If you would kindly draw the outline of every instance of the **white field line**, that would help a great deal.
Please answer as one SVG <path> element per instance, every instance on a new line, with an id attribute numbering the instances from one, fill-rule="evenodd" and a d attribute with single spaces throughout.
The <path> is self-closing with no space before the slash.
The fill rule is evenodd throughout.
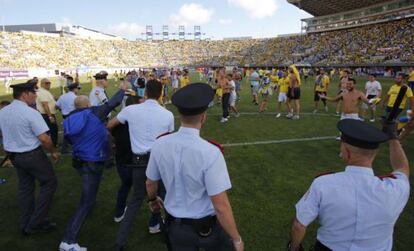
<path id="1" fill-rule="evenodd" d="M 273 144 L 290 143 L 301 142 L 312 141 L 331 140 L 336 139 L 337 136 L 325 136 L 321 137 L 302 138 L 290 139 L 273 140 L 263 141 L 243 142 L 237 143 L 233 143 L 223 144 L 224 147 L 234 147 L 241 146 L 258 145 Z"/>

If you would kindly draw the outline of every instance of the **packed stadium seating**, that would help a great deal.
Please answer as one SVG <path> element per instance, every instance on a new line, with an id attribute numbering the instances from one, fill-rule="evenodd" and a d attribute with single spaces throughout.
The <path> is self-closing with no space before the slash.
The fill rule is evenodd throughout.
<path id="1" fill-rule="evenodd" d="M 60 37 L 40 36 L 31 34 L 0 32 L 0 68 L 16 69 L 41 68 L 55 69 L 62 68 L 75 68 L 83 65 L 97 67 L 117 67 L 134 66 L 141 67 L 201 65 L 244 65 L 266 66 L 288 65 L 293 62 L 311 64 L 353 64 L 414 62 L 414 52 L 412 48 L 414 41 L 414 17 L 406 19 L 345 30 L 263 39 L 206 41 L 113 41 L 80 39 L 68 37 Z"/>

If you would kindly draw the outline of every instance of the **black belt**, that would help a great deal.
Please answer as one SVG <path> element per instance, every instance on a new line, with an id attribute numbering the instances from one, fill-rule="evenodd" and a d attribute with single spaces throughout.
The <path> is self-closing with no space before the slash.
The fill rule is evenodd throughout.
<path id="1" fill-rule="evenodd" d="M 42 148 L 41 146 L 38 147 L 32 150 L 25 152 L 17 153 L 19 152 L 6 152 L 8 156 L 9 155 L 11 156 L 16 155 L 20 155 L 32 153 L 43 149 Z"/>
<path id="2" fill-rule="evenodd" d="M 181 218 L 177 218 L 167 213 L 167 222 L 172 222 L 184 224 L 188 225 L 192 225 L 195 223 L 202 221 L 216 221 L 217 219 L 215 215 L 213 216 L 207 216 L 199 219 Z"/>
<path id="3" fill-rule="evenodd" d="M 331 251 L 333 250 L 329 248 L 323 244 L 318 240 L 317 240 L 314 246 L 314 251 Z"/>

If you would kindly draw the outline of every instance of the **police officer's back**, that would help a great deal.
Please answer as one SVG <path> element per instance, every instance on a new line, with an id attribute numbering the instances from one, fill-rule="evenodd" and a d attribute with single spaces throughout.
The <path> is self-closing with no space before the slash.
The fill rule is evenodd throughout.
<path id="1" fill-rule="evenodd" d="M 161 137 L 153 147 L 146 173 L 147 177 L 147 190 L 151 209 L 156 210 L 159 206 L 159 201 L 155 195 L 158 188 L 158 181 L 162 180 L 166 188 L 165 207 L 167 214 L 168 236 L 172 249 L 182 251 L 203 249 L 208 250 L 244 250 L 244 245 L 238 232 L 227 196 L 226 191 L 232 187 L 223 155 L 219 148 L 200 137 L 200 130 L 206 119 L 206 111 L 209 103 L 213 100 L 214 92 L 210 85 L 199 83 L 186 86 L 175 93 L 172 98 L 172 103 L 176 105 L 181 115 L 182 125 L 178 132 Z"/>
<path id="2" fill-rule="evenodd" d="M 333 250 L 337 251 L 354 250 L 362 251 L 377 250 L 392 250 L 393 242 L 393 231 L 395 223 L 408 201 L 410 186 L 408 178 L 409 174 L 409 168 L 408 161 L 396 135 L 395 123 L 388 123 L 384 125 L 384 130 L 388 135 L 376 128 L 363 122 L 355 120 L 343 120 L 338 123 L 338 128 L 342 133 L 341 153 L 343 158 L 348 165 L 344 172 L 324 175 L 316 178 L 308 191 L 296 205 L 296 216 L 292 228 L 292 236 L 291 250 L 297 250 L 304 236 L 307 226 L 318 217 L 320 225 L 314 250 Z M 389 139 L 390 137 L 390 158 L 393 169 L 392 174 L 381 177 L 376 177 L 372 168 L 372 163 L 375 158 L 380 143 Z"/>

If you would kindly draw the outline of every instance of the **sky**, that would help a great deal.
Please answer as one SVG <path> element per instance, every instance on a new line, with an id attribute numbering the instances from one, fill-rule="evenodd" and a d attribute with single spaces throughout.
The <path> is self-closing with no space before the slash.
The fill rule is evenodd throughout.
<path id="1" fill-rule="evenodd" d="M 185 25 L 186 33 L 194 31 L 194 25 L 201 25 L 201 32 L 206 34 L 203 38 L 219 39 L 231 37 L 240 37 L 249 36 L 257 38 L 272 37 L 283 34 L 299 33 L 301 29 L 301 19 L 313 16 L 290 4 L 285 0 L 149 0 L 145 1 L 137 0 L 120 0 L 116 1 L 96 0 L 0 0 L 0 23 L 5 25 L 20 24 L 51 23 L 64 23 L 78 25 L 127 38 L 133 40 L 137 38 L 145 38 L 140 34 L 145 31 L 146 25 L 153 25 L 153 32 L 162 32 L 162 25 L 169 25 L 169 33 L 178 32 L 178 25 Z"/>

